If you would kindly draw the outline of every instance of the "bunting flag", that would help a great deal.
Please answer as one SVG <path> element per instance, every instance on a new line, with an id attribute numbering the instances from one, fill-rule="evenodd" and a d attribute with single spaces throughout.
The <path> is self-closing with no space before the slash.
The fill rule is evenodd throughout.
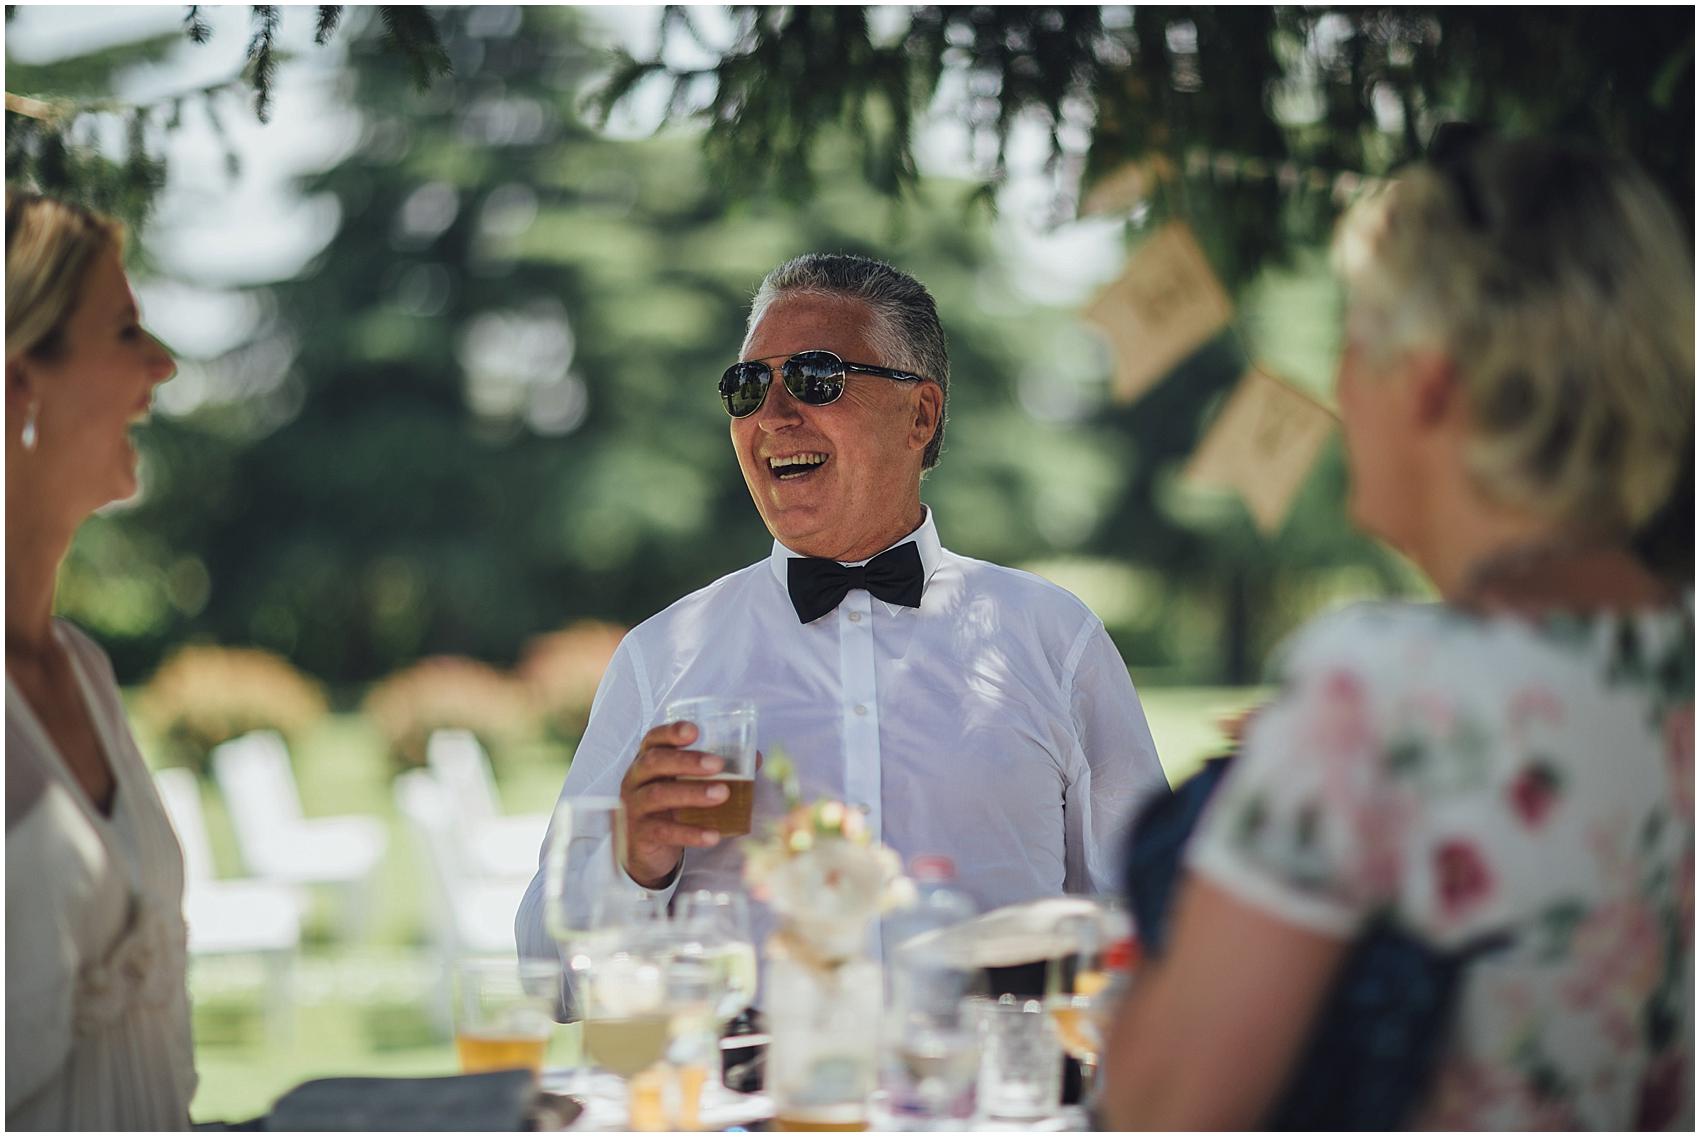
<path id="1" fill-rule="evenodd" d="M 1230 488 L 1242 498 L 1259 529 L 1267 536 L 1279 531 L 1337 416 L 1308 393 L 1253 366 L 1241 378 L 1186 468 L 1184 479 L 1197 485 Z"/>
<path id="2" fill-rule="evenodd" d="M 1126 404 L 1137 399 L 1230 322 L 1234 311 L 1230 300 L 1211 269 L 1189 226 L 1180 221 L 1164 223 L 1133 253 L 1121 277 L 1104 289 L 1083 314 L 1108 337 L 1116 358 L 1115 399 Z"/>
<path id="3" fill-rule="evenodd" d="M 1078 212 L 1081 217 L 1126 214 L 1151 197 L 1160 181 L 1173 180 L 1176 172 L 1172 163 L 1161 154 L 1152 154 L 1144 158 L 1129 161 L 1094 181 L 1082 200 Z"/>

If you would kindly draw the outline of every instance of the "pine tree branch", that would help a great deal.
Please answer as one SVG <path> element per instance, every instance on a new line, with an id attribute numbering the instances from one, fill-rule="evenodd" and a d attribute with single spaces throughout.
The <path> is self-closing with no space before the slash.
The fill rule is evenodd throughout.
<path id="1" fill-rule="evenodd" d="M 187 36 L 194 43 L 198 45 L 207 43 L 211 35 L 211 28 L 200 16 L 200 5 L 189 5 L 187 9 L 184 20 L 184 25 Z"/>
<path id="2" fill-rule="evenodd" d="M 416 86 L 423 92 L 435 77 L 452 75 L 452 66 L 441 40 L 434 20 L 424 8 L 395 6 L 380 6 L 378 12 L 386 30 L 385 40 L 406 58 L 413 69 Z"/>
<path id="3" fill-rule="evenodd" d="M 254 5 L 252 11 L 255 30 L 248 47 L 248 53 L 254 91 L 254 108 L 256 116 L 261 123 L 269 122 L 271 103 L 271 90 L 275 77 L 276 62 L 275 53 L 275 37 L 280 18 L 280 9 L 273 5 Z"/>
<path id="4" fill-rule="evenodd" d="M 322 46 L 327 43 L 339 24 L 343 11 L 343 7 L 339 5 L 320 5 L 317 9 L 317 19 L 314 40 L 316 45 Z"/>
<path id="5" fill-rule="evenodd" d="M 240 172 L 240 158 L 225 129 L 217 100 L 244 87 L 252 89 L 254 114 L 263 123 L 269 121 L 278 66 L 285 58 L 276 44 L 283 8 L 271 4 L 251 7 L 253 26 L 242 71 L 226 80 L 160 96 L 141 105 L 108 98 L 46 98 L 6 91 L 5 153 L 8 176 L 104 210 L 140 226 L 165 182 L 165 161 L 148 153 L 149 124 L 171 131 L 181 127 L 183 103 L 198 98 L 224 151 L 227 170 L 233 178 Z M 389 44 L 407 59 L 421 88 L 452 70 L 432 16 L 422 8 L 381 8 Z M 107 158 L 99 149 L 98 115 L 113 115 L 123 121 L 125 142 L 121 158 Z M 201 5 L 188 5 L 183 18 L 184 33 L 196 44 L 205 44 L 213 32 Z M 343 5 L 319 5 L 316 10 L 316 43 L 324 45 L 340 26 Z M 14 16 L 14 6 L 6 6 L 7 20 Z"/>
<path id="6" fill-rule="evenodd" d="M 599 85 L 588 93 L 584 102 L 585 109 L 599 125 L 605 126 L 615 106 L 627 98 L 633 89 L 646 78 L 659 73 L 667 73 L 668 69 L 661 62 L 639 60 L 622 51 L 616 50 L 613 63 L 606 76 Z M 677 74 L 672 74 L 675 84 L 675 97 L 679 96 L 679 88 L 689 80 Z"/>

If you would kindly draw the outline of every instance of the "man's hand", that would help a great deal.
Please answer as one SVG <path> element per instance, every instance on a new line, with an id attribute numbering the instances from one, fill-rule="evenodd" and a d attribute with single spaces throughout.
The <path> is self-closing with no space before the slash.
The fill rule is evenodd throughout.
<path id="1" fill-rule="evenodd" d="M 620 795 L 627 816 L 627 872 L 635 882 L 646 888 L 659 888 L 681 861 L 684 848 L 713 846 L 721 839 L 718 831 L 682 824 L 673 819 L 673 809 L 712 806 L 725 800 L 730 790 L 721 782 L 679 780 L 680 775 L 706 775 L 720 772 L 725 762 L 717 755 L 680 748 L 697 739 L 697 728 L 688 721 L 657 726 L 644 735 L 638 754 L 622 781 Z"/>

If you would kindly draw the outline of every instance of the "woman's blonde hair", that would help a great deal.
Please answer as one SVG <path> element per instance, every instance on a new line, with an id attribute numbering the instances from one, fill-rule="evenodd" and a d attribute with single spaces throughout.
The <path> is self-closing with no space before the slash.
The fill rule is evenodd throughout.
<path id="1" fill-rule="evenodd" d="M 1692 436 L 1694 388 L 1694 294 L 1689 239 L 1649 177 L 1626 161 L 1568 145 L 1490 138 L 1439 164 L 1411 167 L 1347 212 L 1335 237 L 1334 260 L 1349 292 L 1347 335 L 1373 355 L 1386 356 L 1414 347 L 1439 347 L 1450 356 L 1468 394 L 1476 428 L 1468 459 L 1471 475 L 1489 497 L 1603 535 L 1622 536 L 1642 525 L 1665 500 Z"/>
<path id="2" fill-rule="evenodd" d="M 126 233 L 121 222 L 68 202 L 6 187 L 6 359 L 29 355 L 50 359 L 62 349 L 64 327 L 75 308 L 87 273 L 99 255 L 108 250 L 122 251 Z"/>

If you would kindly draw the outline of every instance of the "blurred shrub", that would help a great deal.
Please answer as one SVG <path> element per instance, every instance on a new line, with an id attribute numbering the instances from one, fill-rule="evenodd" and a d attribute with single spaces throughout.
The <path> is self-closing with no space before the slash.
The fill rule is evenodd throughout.
<path id="1" fill-rule="evenodd" d="M 451 727 L 471 730 L 492 756 L 510 744 L 534 735 L 537 713 L 524 683 L 486 664 L 461 656 L 432 656 L 384 678 L 369 690 L 362 707 L 386 738 L 392 758 L 403 769 L 422 766 L 426 759 L 426 743 L 432 730 Z"/>
<path id="2" fill-rule="evenodd" d="M 136 712 L 160 737 L 170 760 L 204 773 L 211 750 L 222 742 L 256 729 L 275 729 L 287 737 L 296 736 L 314 726 L 328 710 L 320 686 L 281 657 L 261 649 L 192 645 L 178 649 L 162 664 L 137 697 Z"/>
<path id="3" fill-rule="evenodd" d="M 555 632 L 533 638 L 528 643 L 518 669 L 542 715 L 545 725 L 553 736 L 566 743 L 576 742 L 584 731 L 597 687 L 626 629 L 618 625 L 584 619 Z"/>

